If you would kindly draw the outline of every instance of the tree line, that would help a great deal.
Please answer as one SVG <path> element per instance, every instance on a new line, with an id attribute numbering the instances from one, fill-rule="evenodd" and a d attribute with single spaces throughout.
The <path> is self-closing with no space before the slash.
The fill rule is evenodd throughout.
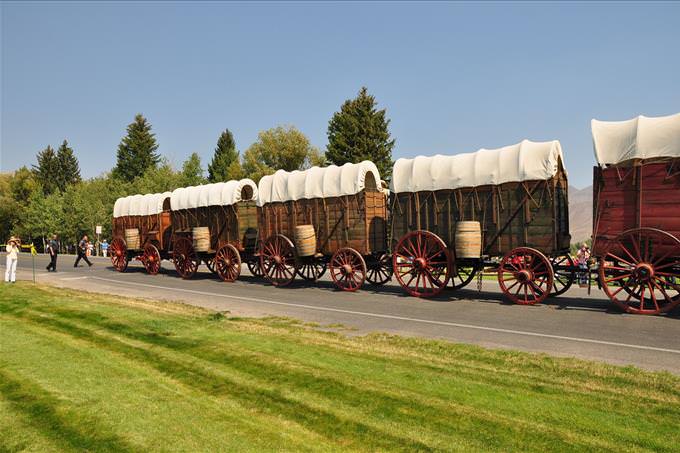
<path id="1" fill-rule="evenodd" d="M 182 163 L 181 168 L 175 168 L 158 152 L 159 146 L 148 119 L 138 113 L 128 127 L 116 151 L 116 165 L 111 170 L 93 178 L 83 179 L 80 174 L 79 162 L 73 149 L 65 139 L 56 151 L 50 145 L 36 154 L 36 163 L 29 168 L 25 166 L 12 173 L 0 173 L 0 238 L 6 239 L 11 235 L 16 235 L 42 249 L 46 239 L 53 234 L 59 234 L 64 249 L 73 244 L 84 234 L 94 237 L 96 224 L 102 226 L 103 238 L 110 238 L 112 210 L 116 199 L 127 195 L 170 191 L 176 188 L 249 177 L 255 181 L 280 169 L 291 171 L 332 164 L 340 165 L 368 160 L 375 162 L 383 178 L 389 179 L 392 167 L 392 150 L 396 142 L 391 137 L 385 109 L 378 109 L 376 100 L 363 86 L 355 98 L 346 100 L 328 122 L 328 144 L 324 152 L 313 146 L 305 135 L 294 126 L 279 126 L 261 131 L 256 140 L 242 154 L 238 151 L 233 133 L 227 128 L 219 135 L 211 160 L 205 170 L 199 155 L 194 152 Z"/>

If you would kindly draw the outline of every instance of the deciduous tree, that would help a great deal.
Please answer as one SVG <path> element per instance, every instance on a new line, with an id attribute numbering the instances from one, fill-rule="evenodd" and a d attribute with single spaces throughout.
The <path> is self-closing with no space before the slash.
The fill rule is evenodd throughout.
<path id="1" fill-rule="evenodd" d="M 311 145 L 310 141 L 303 133 L 293 126 L 287 127 L 280 126 L 259 133 L 258 140 L 249 147 L 244 154 L 243 168 L 245 175 L 257 182 L 262 176 L 274 173 L 278 169 L 290 171 L 308 168 L 319 159 L 318 149 Z"/>
<path id="2" fill-rule="evenodd" d="M 182 170 L 180 176 L 180 182 L 181 186 L 194 186 L 206 183 L 204 175 L 204 171 L 201 164 L 200 156 L 196 153 L 192 153 L 189 157 L 183 164 Z"/>

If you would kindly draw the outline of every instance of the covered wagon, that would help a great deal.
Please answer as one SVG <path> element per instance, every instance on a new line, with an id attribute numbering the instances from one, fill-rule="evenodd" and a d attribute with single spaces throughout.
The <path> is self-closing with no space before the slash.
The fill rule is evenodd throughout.
<path id="1" fill-rule="evenodd" d="M 550 293 L 565 291 L 573 281 L 573 264 L 568 255 L 570 243 L 567 194 L 568 184 L 559 141 L 535 142 L 525 140 L 518 144 L 497 149 L 482 149 L 473 153 L 400 159 L 395 162 L 392 181 L 391 224 L 394 275 L 405 291 L 414 296 L 429 297 L 439 294 L 450 282 L 455 289 L 468 284 L 482 268 L 491 267 L 497 270 L 499 283 L 504 293 L 516 303 L 529 304 L 543 301 Z"/>
<path id="2" fill-rule="evenodd" d="M 385 283 L 391 276 L 386 237 L 386 191 L 382 186 L 378 170 L 373 162 L 365 161 L 358 164 L 348 163 L 342 166 L 314 167 L 308 170 L 288 172 L 281 170 L 260 180 L 258 200 L 259 235 L 263 241 L 260 255 L 262 271 L 268 281 L 277 286 L 289 285 L 297 275 L 312 282 L 322 276 L 328 267 L 333 281 L 340 289 L 353 291 L 361 287 L 366 279 L 375 284 Z"/>
<path id="3" fill-rule="evenodd" d="M 114 204 L 112 224 L 112 241 L 110 245 L 110 253 L 113 266 L 116 270 L 122 272 L 126 270 L 130 260 L 137 259 L 141 261 L 149 274 L 156 274 L 160 271 L 161 259 L 169 258 L 169 249 L 172 232 L 170 216 L 170 192 L 141 195 L 136 195 L 120 198 Z"/>
<path id="4" fill-rule="evenodd" d="M 594 205 L 593 240 L 593 253 L 598 259 L 599 283 L 611 301 L 626 311 L 634 313 L 653 314 L 669 311 L 680 303 L 680 114 L 654 118 L 641 116 L 627 121 L 608 122 L 592 120 L 592 129 L 594 151 L 598 165 L 594 167 L 593 201 Z"/>
<path id="5" fill-rule="evenodd" d="M 257 249 L 257 217 L 256 210 L 257 186 L 251 179 L 243 179 L 225 182 L 175 189 L 170 196 L 170 213 L 173 229 L 172 256 L 175 267 L 180 276 L 187 279 L 195 275 L 201 262 L 205 263 L 209 269 L 225 281 L 234 281 L 240 276 L 242 262 L 246 262 L 253 273 L 258 274 Z"/>

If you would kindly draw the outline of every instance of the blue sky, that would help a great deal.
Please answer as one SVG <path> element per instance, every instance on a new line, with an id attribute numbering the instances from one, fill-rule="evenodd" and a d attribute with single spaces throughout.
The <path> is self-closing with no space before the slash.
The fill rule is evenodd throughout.
<path id="1" fill-rule="evenodd" d="M 396 140 L 394 158 L 441 153 L 457 153 L 512 144 L 524 139 L 561 141 L 572 184 L 582 188 L 591 183 L 593 159 L 589 119 L 625 119 L 641 114 L 652 116 L 680 113 L 680 3 L 412 3 L 408 2 L 296 3 L 158 2 L 132 3 L 67 2 L 2 3 L 2 108 L 0 168 L 5 172 L 35 162 L 35 154 L 49 143 L 56 147 L 65 137 L 72 144 L 80 160 L 83 176 L 94 176 L 114 166 L 116 146 L 138 111 L 150 118 L 162 152 L 177 166 L 194 150 L 208 163 L 220 132 L 227 127 L 234 132 L 238 148 L 243 151 L 256 139 L 258 131 L 279 125 L 296 125 L 322 150 L 326 145 L 327 122 L 341 104 L 365 84 L 391 118 L 391 131 Z"/>

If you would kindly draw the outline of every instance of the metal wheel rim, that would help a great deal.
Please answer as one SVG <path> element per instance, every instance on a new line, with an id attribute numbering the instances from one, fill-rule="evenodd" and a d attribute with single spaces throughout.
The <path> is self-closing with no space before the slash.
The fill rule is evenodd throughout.
<path id="1" fill-rule="evenodd" d="M 260 266 L 260 260 L 258 257 L 257 259 L 248 261 L 247 264 L 249 270 L 252 275 L 260 278 L 264 276 Z"/>
<path id="2" fill-rule="evenodd" d="M 450 277 L 451 285 L 452 289 L 456 290 L 461 289 L 468 285 L 472 281 L 476 275 L 478 271 L 477 266 L 474 265 L 470 266 L 456 266 L 456 273 Z"/>
<path id="3" fill-rule="evenodd" d="M 614 304 L 626 312 L 638 314 L 657 314 L 667 312 L 680 305 L 680 239 L 664 231 L 650 228 L 631 229 L 620 234 L 615 241 L 618 251 L 612 244 L 600 258 L 599 275 L 603 290 Z M 639 278 L 638 269 L 648 266 L 653 270 L 650 278 Z M 669 248 L 669 252 L 654 252 L 659 246 Z M 625 298 L 618 296 L 622 291 L 629 295 Z"/>
<path id="4" fill-rule="evenodd" d="M 114 268 L 119 272 L 123 272 L 127 269 L 128 263 L 127 252 L 127 248 L 124 239 L 118 237 L 114 238 L 110 246 L 111 252 L 111 261 Z"/>
<path id="5" fill-rule="evenodd" d="M 451 254 L 443 240 L 433 233 L 421 230 L 409 233 L 401 238 L 393 254 L 393 264 L 394 274 L 402 288 L 410 295 L 418 297 L 432 297 L 438 295 L 445 288 L 448 281 L 451 264 Z M 416 264 L 419 258 L 424 260 L 424 265 L 418 266 Z M 421 281 L 423 289 L 420 291 Z M 426 287 L 429 281 L 430 287 Z"/>
<path id="6" fill-rule="evenodd" d="M 276 235 L 269 238 L 263 245 L 260 257 L 260 263 L 261 269 L 265 277 L 272 285 L 281 287 L 286 286 L 293 282 L 296 274 L 297 266 L 297 256 L 292 242 L 286 237 L 282 235 Z"/>
<path id="7" fill-rule="evenodd" d="M 144 249 L 144 253 L 143 262 L 145 268 L 148 274 L 152 275 L 156 275 L 160 272 L 161 264 L 161 259 L 160 254 L 156 246 L 152 244 L 147 244 Z"/>
<path id="8" fill-rule="evenodd" d="M 214 264 L 215 270 L 218 276 L 225 282 L 232 282 L 239 278 L 241 267 L 241 260 L 239 252 L 234 246 L 228 244 L 219 249 L 212 261 Z"/>
<path id="9" fill-rule="evenodd" d="M 360 253 L 351 248 L 341 248 L 334 253 L 329 264 L 331 278 L 338 288 L 344 291 L 353 292 L 359 289 L 363 284 L 366 278 L 366 264 Z"/>
<path id="10" fill-rule="evenodd" d="M 300 264 L 297 269 L 297 275 L 304 279 L 304 280 L 312 282 L 317 280 L 322 277 L 325 273 L 327 269 L 326 263 L 322 261 L 315 260 L 311 262 L 305 262 Z"/>
<path id="11" fill-rule="evenodd" d="M 551 263 L 544 254 L 537 250 L 526 247 L 521 247 L 512 250 L 502 258 L 498 271 L 498 280 L 502 291 L 513 303 L 524 305 L 533 305 L 543 302 L 548 296 L 553 287 L 553 273 Z"/>
<path id="12" fill-rule="evenodd" d="M 576 273 L 572 271 L 559 270 L 555 270 L 556 266 L 566 265 L 571 266 L 575 266 L 574 260 L 569 255 L 561 255 L 563 256 L 552 257 L 550 260 L 554 276 L 553 287 L 548 297 L 555 297 L 563 294 L 568 291 L 575 281 L 576 279 Z"/>
<path id="13" fill-rule="evenodd" d="M 367 269 L 366 280 L 373 285 L 383 285 L 391 281 L 393 273 L 392 264 L 392 259 L 390 255 L 386 253 L 372 254 L 367 263 Z"/>
<path id="14" fill-rule="evenodd" d="M 189 279 L 193 277 L 197 271 L 199 263 L 198 258 L 191 241 L 187 238 L 180 238 L 175 243 L 173 249 L 173 261 L 176 269 L 180 276 L 185 279 Z"/>

